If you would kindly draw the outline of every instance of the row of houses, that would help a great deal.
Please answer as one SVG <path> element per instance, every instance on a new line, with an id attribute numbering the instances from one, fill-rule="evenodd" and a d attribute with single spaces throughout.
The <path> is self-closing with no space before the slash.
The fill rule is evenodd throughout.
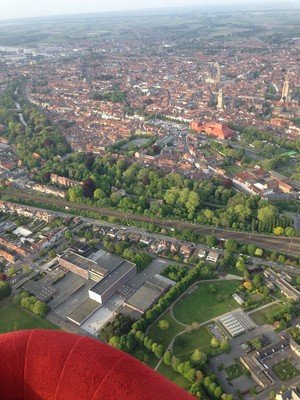
<path id="1" fill-rule="evenodd" d="M 35 209 L 22 205 L 17 204 L 0 200 L 0 210 L 4 213 L 14 214 L 15 213 L 21 216 L 42 220 L 48 223 L 52 221 L 56 218 L 53 214 L 43 210 Z"/>
<path id="2" fill-rule="evenodd" d="M 272 270 L 273 269 L 269 269 L 264 271 L 264 275 L 267 282 L 269 285 L 270 283 L 274 286 L 277 286 L 281 291 L 281 293 L 285 295 L 287 298 L 297 302 L 298 301 L 300 300 L 300 292 L 285 279 L 282 276 L 282 274 L 277 273 Z"/>

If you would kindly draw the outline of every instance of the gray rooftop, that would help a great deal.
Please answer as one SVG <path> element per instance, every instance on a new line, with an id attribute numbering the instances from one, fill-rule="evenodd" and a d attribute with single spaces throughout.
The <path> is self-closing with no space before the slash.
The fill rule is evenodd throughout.
<path id="1" fill-rule="evenodd" d="M 95 267 L 96 265 L 97 264 L 93 261 L 79 255 L 71 251 L 67 251 L 60 257 L 61 259 L 73 264 L 83 269 L 88 270 L 89 270 Z"/>
<path id="2" fill-rule="evenodd" d="M 73 322 L 79 325 L 81 325 L 100 305 L 99 303 L 91 299 L 87 299 L 82 303 L 74 311 L 69 314 L 67 318 Z"/>
<path id="3" fill-rule="evenodd" d="M 134 293 L 126 300 L 124 304 L 128 306 L 139 310 L 142 312 L 144 312 L 150 308 L 157 300 L 159 298 L 172 286 L 172 281 L 167 282 L 164 278 L 159 276 L 160 275 L 156 275 L 150 279 L 137 289 L 135 293 Z"/>
<path id="4" fill-rule="evenodd" d="M 135 264 L 132 263 L 128 261 L 124 260 L 111 272 L 99 282 L 89 290 L 100 295 L 104 293 L 112 286 L 126 273 L 133 268 L 135 268 Z"/>
<path id="5" fill-rule="evenodd" d="M 114 270 L 117 266 L 121 264 L 123 260 L 122 258 L 118 256 L 101 249 L 96 253 L 94 255 L 93 259 L 96 263 L 96 265 L 92 268 L 97 271 L 100 269 L 101 272 L 101 270 L 105 270 L 109 272 Z"/>

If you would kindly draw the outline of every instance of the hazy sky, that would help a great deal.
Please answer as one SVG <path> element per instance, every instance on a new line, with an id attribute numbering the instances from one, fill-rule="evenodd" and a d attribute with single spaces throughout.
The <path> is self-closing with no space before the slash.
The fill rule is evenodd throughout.
<path id="1" fill-rule="evenodd" d="M 0 20 L 5 19 L 51 15 L 55 15 L 79 13 L 104 12 L 108 11 L 127 10 L 170 7 L 191 6 L 222 5 L 245 2 L 251 4 L 255 3 L 257 0 L 252 1 L 248 0 L 0 0 Z M 263 3 L 277 3 L 277 0 L 263 0 Z M 300 0 L 294 0 L 300 2 Z"/>

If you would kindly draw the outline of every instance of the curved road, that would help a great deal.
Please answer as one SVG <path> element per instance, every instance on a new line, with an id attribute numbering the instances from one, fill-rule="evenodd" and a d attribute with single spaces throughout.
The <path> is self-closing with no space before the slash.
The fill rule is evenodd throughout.
<path id="1" fill-rule="evenodd" d="M 233 238 L 240 242 L 249 244 L 252 243 L 258 246 L 272 250 L 277 251 L 296 256 L 300 256 L 300 237 L 291 238 L 283 237 L 278 237 L 256 234 L 251 234 L 244 232 L 237 232 L 220 228 L 209 227 L 193 223 L 176 220 L 163 220 L 158 218 L 145 216 L 137 214 L 126 213 L 120 211 L 77 203 L 70 203 L 69 201 L 65 200 L 42 196 L 19 191 L 0 190 L 0 197 L 3 198 L 5 196 L 18 200 L 33 201 L 47 205 L 63 207 L 68 207 L 68 209 L 96 212 L 105 216 L 110 216 L 122 219 L 127 219 L 140 222 L 152 223 L 158 226 L 166 228 L 187 229 L 199 234 L 208 235 L 212 234 L 219 238 Z"/>

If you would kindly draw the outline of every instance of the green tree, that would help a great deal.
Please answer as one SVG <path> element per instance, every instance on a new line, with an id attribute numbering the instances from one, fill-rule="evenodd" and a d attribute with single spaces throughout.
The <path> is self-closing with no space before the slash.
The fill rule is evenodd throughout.
<path id="1" fill-rule="evenodd" d="M 163 358 L 164 362 L 166 365 L 170 365 L 172 361 L 172 353 L 170 351 L 166 351 L 164 354 Z"/>
<path id="2" fill-rule="evenodd" d="M 238 249 L 238 244 L 236 240 L 231 238 L 228 239 L 227 238 L 224 244 L 224 247 L 228 250 L 232 252 L 236 252 Z"/>
<path id="3" fill-rule="evenodd" d="M 68 197 L 70 202 L 74 202 L 74 203 L 82 201 L 83 197 L 83 190 L 82 186 L 75 186 L 73 187 L 68 189 Z"/>
<path id="4" fill-rule="evenodd" d="M 217 386 L 213 393 L 215 397 L 215 398 L 220 399 L 223 393 L 223 389 L 222 391 L 221 387 L 218 386 L 218 388 Z"/>
<path id="5" fill-rule="evenodd" d="M 184 374 L 184 377 L 190 382 L 195 382 L 196 377 L 196 373 L 195 369 L 191 368 Z"/>
<path id="6" fill-rule="evenodd" d="M 44 317 L 46 314 L 48 310 L 48 306 L 45 303 L 38 300 L 34 305 L 32 309 L 32 312 L 40 317 Z"/>
<path id="7" fill-rule="evenodd" d="M 200 350 L 201 349 L 196 349 L 193 353 L 191 357 L 192 362 L 196 365 L 199 366 L 201 366 L 205 364 L 207 360 L 207 355 Z"/>
<path id="8" fill-rule="evenodd" d="M 194 214 L 199 205 L 199 197 L 198 193 L 191 191 L 188 197 L 188 201 L 186 203 L 186 207 L 188 211 L 188 213 L 193 214 Z"/>
<path id="9" fill-rule="evenodd" d="M 169 328 L 169 322 L 166 320 L 160 320 L 158 323 L 159 330 L 160 329 L 164 331 L 168 330 Z"/>
<path id="10" fill-rule="evenodd" d="M 16 268 L 12 266 L 12 267 L 9 268 L 7 272 L 7 276 L 10 278 L 14 276 L 16 273 Z"/>
<path id="11" fill-rule="evenodd" d="M 258 210 L 258 220 L 261 222 L 265 223 L 269 223 L 275 220 L 278 216 L 278 210 L 275 206 L 271 205 L 268 205 L 263 207 Z"/>
<path id="12" fill-rule="evenodd" d="M 211 346 L 215 348 L 218 348 L 220 345 L 220 343 L 214 336 L 211 340 Z"/>
<path id="13" fill-rule="evenodd" d="M 218 240 L 215 236 L 211 235 L 207 235 L 205 239 L 206 243 L 209 247 L 213 247 L 217 246 L 218 242 Z"/>
<path id="14" fill-rule="evenodd" d="M 255 251 L 255 256 L 260 257 L 263 255 L 263 250 L 261 248 L 257 248 Z"/>
<path id="15" fill-rule="evenodd" d="M 119 348 L 120 342 L 120 337 L 116 336 L 113 336 L 109 341 L 109 343 L 112 347 L 117 348 Z"/>
<path id="16" fill-rule="evenodd" d="M 99 188 L 95 190 L 94 193 L 94 199 L 96 200 L 100 200 L 106 197 L 105 192 L 100 188 Z"/>
<path id="17" fill-rule="evenodd" d="M 296 231 L 295 228 L 291 227 L 287 227 L 284 232 L 286 236 L 290 237 L 294 237 L 296 235 Z"/>
<path id="18" fill-rule="evenodd" d="M 73 239 L 73 235 L 70 229 L 67 229 L 64 233 L 64 237 L 69 241 L 71 241 Z"/>
<path id="19" fill-rule="evenodd" d="M 283 235 L 284 231 L 284 228 L 280 226 L 278 226 L 274 228 L 273 231 L 276 236 L 280 236 Z"/>
<path id="20" fill-rule="evenodd" d="M 164 353 L 164 350 L 162 345 L 160 344 L 156 346 L 153 352 L 154 352 L 155 356 L 159 358 L 163 357 Z"/>
<path id="21" fill-rule="evenodd" d="M 230 347 L 230 343 L 229 340 L 225 339 L 221 341 L 220 344 L 220 348 L 223 352 L 227 352 L 229 351 L 231 346 Z"/>
<path id="22" fill-rule="evenodd" d="M 262 344 L 260 340 L 258 339 L 260 338 L 253 338 L 251 341 L 251 345 L 252 345 L 254 349 L 260 349 L 262 346 Z"/>
<path id="23" fill-rule="evenodd" d="M 241 272 L 245 272 L 246 270 L 246 265 L 245 261 L 243 257 L 238 257 L 237 261 L 236 262 L 236 268 Z"/>
<path id="24" fill-rule="evenodd" d="M 0 281 L 0 300 L 1 300 L 7 297 L 11 294 L 11 285 L 7 282 Z"/>

